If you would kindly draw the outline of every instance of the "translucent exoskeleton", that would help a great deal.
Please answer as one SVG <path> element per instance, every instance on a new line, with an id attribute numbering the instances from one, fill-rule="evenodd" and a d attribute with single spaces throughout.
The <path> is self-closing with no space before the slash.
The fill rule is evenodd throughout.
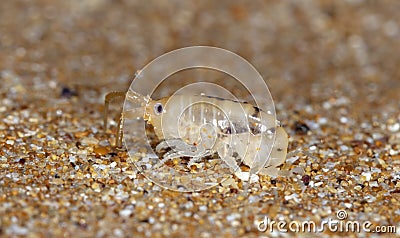
<path id="1" fill-rule="evenodd" d="M 122 112 L 117 135 L 117 145 L 122 146 L 122 122 L 124 118 L 141 118 L 152 127 L 158 142 L 154 148 L 162 164 L 178 159 L 189 158 L 186 166 L 190 169 L 206 157 L 217 156 L 225 162 L 238 178 L 246 181 L 250 179 L 251 169 L 243 172 L 241 165 L 251 167 L 255 157 L 260 156 L 266 162 L 264 168 L 256 170 L 261 174 L 276 176 L 279 170 L 278 168 L 286 159 L 288 143 L 288 136 L 275 117 L 246 102 L 242 102 L 204 95 L 175 95 L 157 100 L 153 100 L 148 96 L 143 96 L 129 89 L 128 93 L 113 92 L 106 96 L 106 106 L 104 124 L 107 129 L 107 115 L 109 102 L 114 98 L 126 96 L 126 100 L 133 102 L 141 106 L 134 109 Z"/>

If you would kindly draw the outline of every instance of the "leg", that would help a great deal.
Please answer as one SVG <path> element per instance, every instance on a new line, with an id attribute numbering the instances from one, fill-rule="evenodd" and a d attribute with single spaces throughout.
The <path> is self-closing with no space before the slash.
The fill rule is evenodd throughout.
<path id="1" fill-rule="evenodd" d="M 163 164 L 167 161 L 171 160 L 175 158 L 187 157 L 191 157 L 187 166 L 189 168 L 195 163 L 199 162 L 203 157 L 211 155 L 212 154 L 208 151 L 204 151 L 200 153 L 196 152 L 178 151 L 175 151 L 173 150 L 168 152 L 162 157 L 165 157 L 161 160 L 161 164 Z"/>
<path id="2" fill-rule="evenodd" d="M 116 135 L 116 147 L 117 149 L 121 149 L 122 147 L 123 135 L 122 126 L 123 122 L 122 121 L 123 119 L 121 115 L 118 121 L 118 123 Z"/>
<path id="3" fill-rule="evenodd" d="M 196 152 L 196 146 L 193 146 L 189 145 L 181 140 L 182 139 L 168 139 L 170 140 L 165 140 L 159 143 L 156 147 L 156 151 L 159 152 L 163 149 L 170 148 L 174 148 L 176 152 L 177 151 L 183 151 L 192 152 Z"/>
<path id="4" fill-rule="evenodd" d="M 132 119 L 136 118 L 141 117 L 143 116 L 143 112 L 142 108 L 136 108 L 132 110 L 131 110 L 121 113 L 121 115 L 118 120 L 118 123 L 116 135 L 116 148 L 121 149 L 123 145 L 123 119 L 125 118 Z"/>
<path id="5" fill-rule="evenodd" d="M 110 102 L 118 100 L 118 102 L 122 102 L 124 100 L 126 93 L 124 92 L 109 92 L 105 97 L 105 102 L 103 118 L 104 122 L 104 132 L 106 132 L 108 124 L 108 116 L 109 106 Z"/>
<path id="6" fill-rule="evenodd" d="M 216 150 L 218 154 L 218 155 L 232 170 L 236 172 L 236 171 L 240 170 L 240 168 L 236 161 L 236 160 L 233 156 L 233 150 L 228 146 L 230 145 L 223 142 L 216 144 Z"/>
<path id="7" fill-rule="evenodd" d="M 186 157 L 191 157 L 190 162 L 189 160 L 188 167 L 189 167 L 193 164 L 201 160 L 201 158 L 202 158 L 211 154 L 210 150 L 206 150 L 195 146 L 190 145 L 184 142 L 180 139 L 171 139 L 169 140 L 165 140 L 160 143 L 156 146 L 156 151 L 159 152 L 163 149 L 167 148 L 171 148 L 172 150 L 165 153 L 162 160 L 161 159 L 161 163 L 165 163 L 166 161 L 171 160 L 175 158 Z"/>
<path id="8" fill-rule="evenodd" d="M 202 158 L 206 156 L 208 154 L 203 155 L 205 156 L 197 156 L 193 157 L 190 159 L 188 165 L 186 166 L 190 169 L 193 164 L 199 162 Z"/>
<path id="9" fill-rule="evenodd" d="M 188 164 L 187 166 L 190 170 L 190 168 L 193 164 L 198 162 L 203 158 L 207 156 L 211 156 L 212 154 L 210 150 L 203 150 L 203 151 L 194 156 L 190 159 Z"/>
<path id="10" fill-rule="evenodd" d="M 174 158 L 187 157 L 193 157 L 197 155 L 193 153 L 184 151 L 177 151 L 173 150 L 164 154 L 162 161 L 163 162 L 174 159 Z"/>
<path id="11" fill-rule="evenodd" d="M 146 101 L 148 99 L 136 93 L 129 89 L 128 93 L 122 92 L 111 92 L 106 95 L 105 99 L 104 116 L 103 115 L 104 121 L 104 132 L 106 132 L 107 128 L 108 120 L 107 122 L 108 117 L 109 105 L 111 102 L 116 101 L 122 103 L 126 96 L 127 100 L 128 100 L 141 103 Z M 118 148 L 122 148 L 123 133 L 122 129 L 123 123 L 123 118 L 134 118 L 141 117 L 143 114 L 142 106 L 129 111 L 127 111 L 123 113 L 121 112 L 119 117 L 118 120 L 118 125 L 116 135 L 116 147 Z"/>

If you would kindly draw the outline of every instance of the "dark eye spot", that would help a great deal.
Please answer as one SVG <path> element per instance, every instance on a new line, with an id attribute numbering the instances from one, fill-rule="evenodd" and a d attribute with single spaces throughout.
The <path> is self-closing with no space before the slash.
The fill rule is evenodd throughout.
<path id="1" fill-rule="evenodd" d="M 157 103 L 154 107 L 156 114 L 161 114 L 163 112 L 163 108 L 162 104 L 158 103 Z"/>

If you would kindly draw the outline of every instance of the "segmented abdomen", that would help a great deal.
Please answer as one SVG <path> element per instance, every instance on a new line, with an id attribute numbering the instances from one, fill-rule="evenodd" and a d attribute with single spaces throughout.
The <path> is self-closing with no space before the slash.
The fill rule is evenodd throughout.
<path id="1" fill-rule="evenodd" d="M 165 110 L 162 121 L 164 132 L 164 138 L 168 139 L 173 138 L 184 138 L 191 142 L 201 137 L 201 132 L 208 131 L 209 136 L 213 136 L 227 134 L 251 133 L 256 134 L 263 132 L 276 127 L 276 123 L 274 117 L 262 111 L 258 108 L 248 103 L 239 102 L 215 97 L 203 96 L 174 95 L 165 101 Z M 209 131 L 212 125 L 214 131 Z"/>

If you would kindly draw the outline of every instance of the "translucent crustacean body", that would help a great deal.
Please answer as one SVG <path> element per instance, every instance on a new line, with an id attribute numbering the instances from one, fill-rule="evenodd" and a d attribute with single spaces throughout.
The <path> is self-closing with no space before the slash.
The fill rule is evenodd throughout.
<path id="1" fill-rule="evenodd" d="M 275 176 L 278 171 L 277 167 L 285 161 L 288 147 L 288 136 L 273 116 L 248 103 L 202 95 L 175 95 L 157 100 L 153 100 L 149 97 L 138 94 L 130 90 L 126 95 L 126 99 L 139 104 L 140 107 L 122 113 L 122 118 L 142 118 L 154 128 L 154 132 L 161 142 L 155 148 L 158 153 L 168 150 L 161 159 L 162 163 L 176 158 L 189 157 L 189 167 L 204 158 L 216 154 L 231 168 L 240 179 L 249 180 L 249 172 L 243 172 L 240 168 L 241 163 L 250 167 L 257 156 L 259 161 L 266 161 L 264 168 L 259 169 L 259 173 Z M 106 109 L 111 98 L 123 94 L 111 93 L 106 98 Z M 122 141 L 122 132 L 117 135 L 117 141 Z"/>

